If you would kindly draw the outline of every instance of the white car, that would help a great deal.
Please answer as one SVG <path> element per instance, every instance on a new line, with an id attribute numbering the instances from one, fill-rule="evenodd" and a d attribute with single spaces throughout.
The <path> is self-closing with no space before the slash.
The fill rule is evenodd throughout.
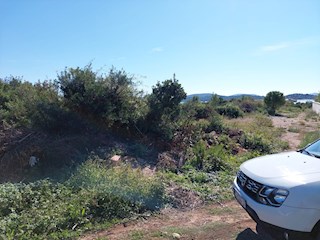
<path id="1" fill-rule="evenodd" d="M 288 152 L 269 155 L 252 159 L 247 161 L 242 164 L 233 184 L 233 189 L 235 197 L 241 205 L 257 223 L 269 231 L 274 238 L 290 240 L 301 239 L 305 240 L 310 239 L 320 240 L 320 139 L 297 152 Z"/>

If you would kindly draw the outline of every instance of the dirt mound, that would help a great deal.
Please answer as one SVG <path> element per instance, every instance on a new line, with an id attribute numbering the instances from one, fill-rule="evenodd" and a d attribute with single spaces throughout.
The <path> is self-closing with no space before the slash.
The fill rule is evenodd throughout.
<path id="1" fill-rule="evenodd" d="M 172 207 L 185 210 L 188 209 L 193 209 L 203 204 L 203 202 L 200 197 L 196 192 L 183 188 L 182 187 L 172 183 L 171 185 L 166 188 L 167 194 L 170 199 L 170 204 L 171 202 Z"/>

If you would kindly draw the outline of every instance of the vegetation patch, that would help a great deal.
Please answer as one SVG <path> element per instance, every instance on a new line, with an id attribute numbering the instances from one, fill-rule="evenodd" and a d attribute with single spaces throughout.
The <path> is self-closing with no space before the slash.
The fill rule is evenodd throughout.
<path id="1" fill-rule="evenodd" d="M 55 183 L 45 180 L 27 184 L 16 184 L 8 183 L 0 185 L 0 236 L 4 236 L 8 239 L 55 239 L 70 238 L 78 235 L 85 230 L 103 227 L 117 220 L 147 211 L 155 211 L 160 209 L 165 202 L 164 187 L 161 181 L 154 177 L 145 177 L 139 169 L 133 169 L 127 166 L 121 166 L 114 168 L 108 169 L 96 162 L 89 161 L 81 165 L 78 170 L 65 184 Z"/>
<path id="2" fill-rule="evenodd" d="M 301 142 L 299 147 L 302 148 L 306 147 L 309 144 L 320 138 L 320 131 L 314 131 L 306 133 L 302 141 Z"/>

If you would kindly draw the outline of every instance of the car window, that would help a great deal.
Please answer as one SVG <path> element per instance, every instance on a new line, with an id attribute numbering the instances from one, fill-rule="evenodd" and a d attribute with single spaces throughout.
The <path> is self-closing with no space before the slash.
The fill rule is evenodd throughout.
<path id="1" fill-rule="evenodd" d="M 320 140 L 317 141 L 309 146 L 305 148 L 305 152 L 306 151 L 316 156 L 316 157 L 320 157 Z"/>

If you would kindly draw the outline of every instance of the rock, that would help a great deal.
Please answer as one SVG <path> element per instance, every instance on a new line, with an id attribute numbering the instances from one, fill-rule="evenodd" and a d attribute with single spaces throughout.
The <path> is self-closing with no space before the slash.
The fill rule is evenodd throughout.
<path id="1" fill-rule="evenodd" d="M 110 160 L 114 162 L 118 162 L 121 158 L 121 156 L 119 155 L 115 155 L 110 158 Z"/>
<path id="2" fill-rule="evenodd" d="M 29 165 L 32 167 L 36 165 L 39 160 L 39 159 L 34 156 L 31 156 L 29 159 Z"/>
<path id="3" fill-rule="evenodd" d="M 180 239 L 181 237 L 181 235 L 177 233 L 173 233 L 172 236 L 174 239 Z"/>

